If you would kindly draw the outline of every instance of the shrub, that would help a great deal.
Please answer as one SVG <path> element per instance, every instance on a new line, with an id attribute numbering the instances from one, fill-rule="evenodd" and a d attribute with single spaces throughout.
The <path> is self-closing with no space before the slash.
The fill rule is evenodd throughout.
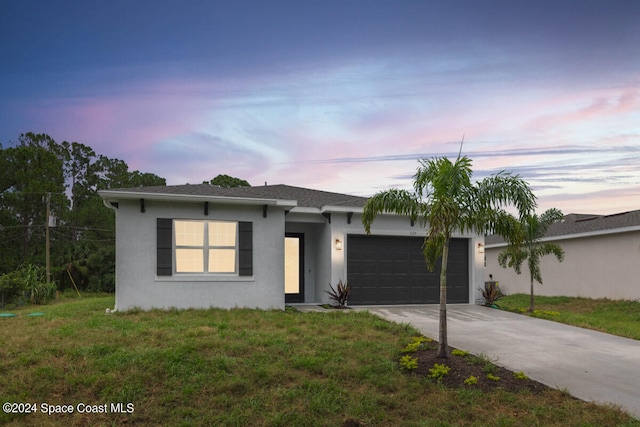
<path id="1" fill-rule="evenodd" d="M 506 296 L 500 290 L 498 282 L 490 281 L 484 283 L 484 288 L 477 288 L 480 290 L 485 301 L 486 306 L 497 306 L 496 302 Z"/>
<path id="2" fill-rule="evenodd" d="M 513 375 L 515 379 L 524 380 L 528 379 L 528 376 L 522 372 L 514 372 Z"/>
<path id="3" fill-rule="evenodd" d="M 452 350 L 451 354 L 455 356 L 465 357 L 466 356 L 469 354 L 467 351 L 457 349 L 453 349 L 455 350 Z"/>
<path id="4" fill-rule="evenodd" d="M 413 337 L 411 342 L 407 344 L 403 350 L 402 351 L 403 353 L 407 353 L 416 352 L 418 349 L 425 348 L 424 342 L 425 343 L 427 343 L 432 341 L 431 339 L 423 336 L 418 336 L 420 337 Z"/>
<path id="5" fill-rule="evenodd" d="M 464 380 L 464 384 L 467 385 L 474 385 L 478 383 L 478 378 L 475 376 L 470 376 Z"/>
<path id="6" fill-rule="evenodd" d="M 55 283 L 50 283 L 42 282 L 32 287 L 28 291 L 29 295 L 29 301 L 33 304 L 47 304 L 54 296 L 57 288 Z"/>
<path id="7" fill-rule="evenodd" d="M 442 364 L 438 364 L 436 363 L 433 367 L 429 369 L 429 378 L 433 379 L 439 382 L 449 373 L 450 369 L 450 367 L 446 365 Z"/>
<path id="8" fill-rule="evenodd" d="M 492 381 L 500 381 L 500 377 L 494 375 L 490 373 L 488 375 L 487 373 L 487 378 Z"/>
<path id="9" fill-rule="evenodd" d="M 400 360 L 399 363 L 402 369 L 409 370 L 413 370 L 417 368 L 418 366 L 418 359 L 414 357 L 408 355 L 404 355 Z"/>
<path id="10" fill-rule="evenodd" d="M 19 271 L 15 271 L 9 273 L 0 275 L 0 308 L 4 308 L 6 304 L 13 302 L 21 296 L 24 290 L 23 283 L 20 279 Z"/>
<path id="11" fill-rule="evenodd" d="M 330 290 L 325 292 L 329 294 L 331 300 L 332 300 L 340 307 L 346 307 L 351 288 L 345 280 L 344 284 L 341 279 L 334 290 L 333 285 L 329 284 Z"/>
<path id="12" fill-rule="evenodd" d="M 3 304 L 19 300 L 21 297 L 32 304 L 44 304 L 48 302 L 54 294 L 56 287 L 54 283 L 46 283 L 46 280 L 44 268 L 30 264 L 26 264 L 18 270 L 4 275 L 0 276 L 0 293 L 2 293 L 2 299 L 0 300 Z"/>
<path id="13" fill-rule="evenodd" d="M 28 264 L 20 270 L 21 279 L 23 283 L 24 295 L 29 301 L 32 304 L 46 304 L 52 297 L 55 291 L 56 287 L 54 283 L 46 283 L 45 270 L 41 267 L 29 264 Z"/>

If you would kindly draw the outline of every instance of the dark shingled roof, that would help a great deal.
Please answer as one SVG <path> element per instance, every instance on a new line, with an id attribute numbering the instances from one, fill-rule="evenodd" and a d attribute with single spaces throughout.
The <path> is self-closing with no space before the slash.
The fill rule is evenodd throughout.
<path id="1" fill-rule="evenodd" d="M 562 221 L 551 225 L 545 237 L 549 238 L 552 237 L 566 236 L 632 227 L 636 227 L 640 226 L 640 210 L 619 213 L 608 215 L 584 214 L 572 214 L 566 215 Z M 499 235 L 486 236 L 485 243 L 488 245 L 501 243 L 505 242 Z"/>
<path id="2" fill-rule="evenodd" d="M 366 203 L 368 198 L 284 185 L 274 185 L 247 187 L 223 188 L 207 184 L 199 184 L 193 185 L 188 184 L 184 185 L 141 187 L 107 190 L 111 191 L 154 194 L 173 195 L 189 195 L 196 196 L 229 197 L 264 199 L 295 200 L 298 207 L 307 207 L 320 208 L 324 206 L 340 206 L 362 208 Z"/>

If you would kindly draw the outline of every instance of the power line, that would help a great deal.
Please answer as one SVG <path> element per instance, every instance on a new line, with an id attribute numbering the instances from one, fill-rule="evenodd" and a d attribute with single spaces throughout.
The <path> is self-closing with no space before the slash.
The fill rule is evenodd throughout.
<path id="1" fill-rule="evenodd" d="M 0 226 L 0 231 L 4 230 L 5 229 L 27 228 L 38 228 L 45 227 L 45 225 L 31 224 L 24 225 L 10 226 L 3 226 L 1 223 Z"/>
<path id="2" fill-rule="evenodd" d="M 2 195 L 7 194 L 14 194 L 18 195 L 25 194 L 45 195 L 49 194 L 56 195 L 66 195 L 66 192 L 37 192 L 17 191 L 12 191 L 6 190 L 1 192 Z"/>
<path id="3" fill-rule="evenodd" d="M 64 225 L 60 225 L 55 228 L 66 228 L 82 230 L 100 231 L 111 232 L 115 230 L 109 229 L 95 228 L 91 227 L 73 226 Z"/>
<path id="4" fill-rule="evenodd" d="M 115 241 L 115 238 L 95 239 L 90 239 L 85 237 L 79 238 L 76 236 L 71 235 L 60 231 L 61 230 L 52 229 L 55 235 L 59 237 L 63 237 L 77 242 L 108 242 Z"/>
<path id="5" fill-rule="evenodd" d="M 51 228 L 63 228 L 80 230 L 91 231 L 113 232 L 115 230 L 108 229 L 89 227 L 76 226 L 60 225 L 56 225 L 56 227 Z M 0 223 L 0 231 L 6 229 L 29 228 L 40 228 L 45 227 L 45 225 L 31 224 L 26 225 L 8 226 L 4 226 Z"/>
<path id="6" fill-rule="evenodd" d="M 22 239 L 24 235 L 25 234 L 21 233 L 19 234 L 18 234 L 13 237 L 3 240 L 0 241 L 0 244 L 4 244 L 3 245 L 9 242 L 16 241 Z"/>

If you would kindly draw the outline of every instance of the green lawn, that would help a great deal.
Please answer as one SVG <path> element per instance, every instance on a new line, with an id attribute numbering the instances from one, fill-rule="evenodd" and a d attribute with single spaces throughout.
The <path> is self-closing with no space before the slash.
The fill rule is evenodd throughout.
<path id="1" fill-rule="evenodd" d="M 38 413 L 20 415 L 0 413 L 0 423 L 13 426 L 34 425 L 107 425 L 180 426 L 203 425 L 244 426 L 339 426 L 351 418 L 366 426 L 640 426 L 637 422 L 618 410 L 579 401 L 555 389 L 541 394 L 495 392 L 487 395 L 470 387 L 457 390 L 447 389 L 425 379 L 403 373 L 397 365 L 401 350 L 417 332 L 409 326 L 391 323 L 367 313 L 344 311 L 321 313 L 300 313 L 295 311 L 215 310 L 158 311 L 105 314 L 105 309 L 115 304 L 111 296 L 86 297 L 79 299 L 60 299 L 47 306 L 27 307 L 12 311 L 17 317 L 0 319 L 0 394 L 2 401 L 35 404 Z M 59 409 L 54 405 L 71 405 L 72 414 L 42 414 L 42 409 Z M 79 413 L 87 407 L 104 413 Z M 38 318 L 26 315 L 35 311 L 46 313 Z M 132 413 L 114 413 L 111 409 L 118 409 Z"/>
<path id="2" fill-rule="evenodd" d="M 500 307 L 507 310 L 519 312 L 567 324 L 596 330 L 633 339 L 640 340 L 640 301 L 597 299 L 562 297 L 555 297 L 535 296 L 535 311 L 529 314 L 524 312 L 529 308 L 530 294 L 514 294 L 497 301 Z"/>

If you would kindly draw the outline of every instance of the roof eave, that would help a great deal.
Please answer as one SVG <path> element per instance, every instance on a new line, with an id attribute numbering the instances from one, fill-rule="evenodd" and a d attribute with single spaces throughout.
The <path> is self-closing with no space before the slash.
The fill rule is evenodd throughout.
<path id="1" fill-rule="evenodd" d="M 357 213 L 363 213 L 364 209 L 363 207 L 345 206 L 341 206 L 325 205 L 327 206 L 323 206 L 319 209 L 321 213 L 327 212 L 344 213 L 350 213 L 348 212 Z"/>
<path id="2" fill-rule="evenodd" d="M 637 226 L 622 227 L 611 229 L 598 230 L 594 231 L 580 233 L 559 235 L 547 237 L 540 239 L 540 242 L 547 242 L 573 239 L 591 237 L 613 234 L 617 234 L 629 232 L 640 231 L 640 225 L 635 225 Z M 487 249 L 504 247 L 508 246 L 506 242 L 501 242 L 499 243 L 489 244 L 485 245 L 486 250 Z"/>
<path id="3" fill-rule="evenodd" d="M 212 202 L 222 204 L 251 205 L 263 205 L 287 207 L 293 208 L 297 206 L 297 201 L 293 200 L 256 198 L 218 196 L 180 194 L 154 193 L 127 191 L 100 190 L 98 193 L 104 200 L 114 201 L 126 199 L 139 199 L 182 202 Z"/>

